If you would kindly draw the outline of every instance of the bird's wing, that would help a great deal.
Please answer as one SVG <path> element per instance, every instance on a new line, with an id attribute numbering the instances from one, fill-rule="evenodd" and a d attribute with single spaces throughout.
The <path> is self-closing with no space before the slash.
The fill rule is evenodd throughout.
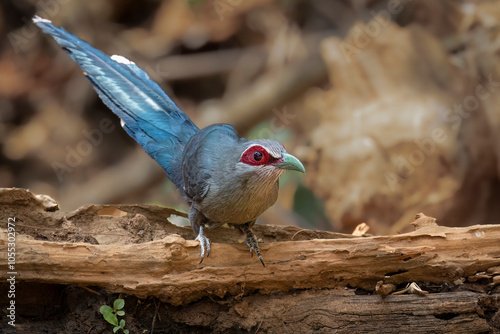
<path id="1" fill-rule="evenodd" d="M 100 98 L 122 121 L 122 125 L 129 135 L 133 137 L 145 150 L 152 157 L 165 169 L 170 179 L 179 187 L 182 183 L 182 178 L 180 174 L 180 165 L 185 144 L 199 130 L 194 124 L 145 72 L 132 62 L 121 56 L 114 56 L 110 57 L 61 28 L 53 25 L 51 21 L 36 16 L 33 21 L 46 33 L 51 35 L 57 42 L 83 70 L 86 77 L 92 83 Z"/>
<path id="2" fill-rule="evenodd" d="M 187 197 L 193 202 L 199 202 L 203 200 L 213 185 L 211 179 L 216 169 L 224 168 L 228 165 L 225 160 L 229 157 L 238 146 L 240 139 L 232 125 L 225 124 L 214 124 L 201 130 L 191 138 L 186 146 L 182 162 L 182 169 L 184 181 L 184 191 Z"/>

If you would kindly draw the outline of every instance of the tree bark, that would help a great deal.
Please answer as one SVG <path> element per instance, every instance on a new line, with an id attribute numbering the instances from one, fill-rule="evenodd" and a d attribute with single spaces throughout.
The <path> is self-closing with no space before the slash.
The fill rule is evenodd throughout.
<path id="1" fill-rule="evenodd" d="M 288 226 L 255 226 L 255 234 L 261 238 L 260 248 L 267 267 L 262 267 L 257 258 L 251 258 L 246 244 L 235 243 L 240 236 L 236 230 L 222 227 L 207 232 L 212 244 L 211 255 L 200 264 L 200 248 L 189 227 L 178 227 L 165 219 L 183 214 L 172 209 L 143 205 L 89 205 L 73 212 L 57 211 L 53 199 L 36 196 L 23 189 L 4 189 L 0 191 L 1 228 L 0 251 L 7 253 L 8 243 L 7 221 L 15 217 L 15 268 L 17 281 L 105 287 L 108 292 L 121 292 L 142 298 L 153 296 L 172 305 L 185 305 L 205 297 L 217 298 L 242 297 L 258 291 L 261 295 L 247 297 L 245 306 L 236 303 L 233 311 L 246 320 L 248 329 L 258 325 L 259 319 L 279 319 L 289 332 L 303 320 L 309 328 L 346 330 L 360 324 L 360 319 L 369 319 L 374 323 L 356 327 L 358 332 L 368 332 L 374 324 L 382 325 L 390 318 L 393 323 L 387 325 L 395 330 L 401 326 L 424 326 L 413 332 L 427 332 L 446 321 L 446 325 L 478 332 L 490 330 L 492 315 L 485 316 L 477 306 L 480 298 L 490 298 L 494 312 L 498 311 L 500 275 L 500 225 L 478 225 L 460 228 L 437 226 L 432 218 L 422 215 L 414 223 L 417 230 L 401 235 L 357 237 L 335 233 L 305 230 Z M 354 291 L 386 295 L 410 282 L 421 282 L 421 287 L 435 293 L 421 295 L 357 296 Z M 7 268 L 7 257 L 2 257 L 0 264 Z M 7 271 L 1 271 L 1 280 L 7 279 Z M 270 307 L 281 311 L 270 314 Z M 298 293 L 305 289 L 321 290 Z M 282 293 L 280 298 L 273 297 L 276 292 Z"/>

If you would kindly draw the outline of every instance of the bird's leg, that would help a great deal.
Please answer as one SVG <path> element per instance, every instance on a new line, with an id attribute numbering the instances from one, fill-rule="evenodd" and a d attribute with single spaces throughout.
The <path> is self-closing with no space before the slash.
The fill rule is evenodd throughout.
<path id="1" fill-rule="evenodd" d="M 249 224 L 251 223 L 245 223 L 245 224 L 238 226 L 242 232 L 246 233 L 246 238 L 245 242 L 246 242 L 250 249 L 251 255 L 253 257 L 255 251 L 260 261 L 265 268 L 265 264 L 262 257 L 259 249 L 257 240 L 255 236 L 251 230 Z"/>
<path id="2" fill-rule="evenodd" d="M 203 261 L 206 253 L 207 258 L 208 257 L 210 253 L 210 243 L 209 239 L 205 236 L 204 231 L 204 225 L 200 225 L 198 236 L 194 239 L 200 242 L 201 252 L 201 256 L 200 265 Z"/>
<path id="3" fill-rule="evenodd" d="M 206 255 L 208 257 L 210 253 L 210 242 L 204 233 L 205 223 L 208 221 L 206 217 L 192 205 L 188 216 L 191 223 L 192 230 L 197 234 L 196 240 L 200 242 L 201 252 L 201 257 L 200 264 L 202 263 Z"/>

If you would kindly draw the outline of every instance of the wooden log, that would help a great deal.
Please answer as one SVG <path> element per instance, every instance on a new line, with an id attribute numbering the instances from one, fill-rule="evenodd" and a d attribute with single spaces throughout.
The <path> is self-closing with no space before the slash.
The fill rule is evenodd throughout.
<path id="1" fill-rule="evenodd" d="M 145 331 L 157 333 L 296 333 L 401 333 L 402 329 L 410 333 L 497 333 L 500 326 L 500 316 L 495 316 L 500 303 L 499 295 L 468 291 L 449 291 L 445 293 L 432 293 L 425 295 L 392 295 L 384 298 L 377 295 L 357 295 L 353 289 L 332 289 L 296 291 L 269 295 L 255 294 L 223 298 L 206 298 L 186 305 L 176 306 L 158 302 L 153 298 L 139 300 L 132 296 L 124 296 L 127 327 L 131 333 L 141 333 Z M 112 327 L 104 321 L 97 310 L 103 304 L 110 304 L 117 296 L 99 295 L 93 291 L 71 286 L 63 288 L 59 285 L 21 283 L 16 302 L 21 319 L 24 315 L 30 320 L 16 323 L 17 333 L 37 333 L 46 328 L 48 333 L 78 332 L 68 331 L 64 321 L 45 321 L 46 317 L 34 319 L 33 314 L 51 314 L 62 311 L 58 307 L 62 298 L 68 305 L 84 305 L 64 308 L 64 318 L 82 323 L 78 328 L 83 333 L 100 333 L 111 332 Z"/>
<path id="2" fill-rule="evenodd" d="M 88 206 L 74 212 L 46 211 L 48 205 L 25 190 L 13 189 L 0 192 L 1 220 L 7 222 L 9 217 L 15 217 L 17 226 L 15 270 L 19 273 L 17 280 L 30 282 L 103 286 L 110 292 L 122 292 L 140 297 L 155 296 L 161 300 L 176 305 L 186 304 L 206 296 L 244 295 L 256 291 L 265 294 L 296 289 L 322 289 L 346 286 L 374 292 L 378 282 L 396 285 L 413 281 L 459 284 L 469 276 L 500 266 L 500 225 L 478 225 L 460 228 L 440 227 L 423 216 L 415 232 L 391 236 L 358 237 L 301 230 L 297 228 L 274 226 L 258 226 L 255 233 L 263 238 L 260 247 L 267 266 L 263 268 L 256 258 L 250 258 L 247 245 L 221 243 L 219 238 L 235 241 L 238 237 L 235 230 L 223 227 L 209 232 L 209 237 L 213 240 L 211 254 L 201 265 L 198 241 L 186 240 L 193 237 L 189 229 L 163 222 L 163 229 L 177 232 L 149 242 L 122 244 L 120 240 L 141 232 L 130 228 L 142 223 L 142 231 L 154 227 L 156 222 L 178 212 L 155 206 L 116 206 L 119 214 L 102 211 L 111 206 Z M 57 232 L 66 228 L 67 232 L 78 231 L 83 236 L 91 226 L 107 227 L 112 237 L 104 238 L 96 236 L 87 242 L 50 241 L 50 235 L 57 239 Z M 7 252 L 6 223 L 1 229 L 0 251 Z M 331 239 L 313 239 L 297 241 L 275 241 L 285 239 L 322 236 Z M 7 259 L 3 257 L 0 262 L 5 268 Z M 6 279 L 6 271 L 0 274 L 1 279 Z M 97 244 L 99 239 L 109 244 Z"/>
<path id="3" fill-rule="evenodd" d="M 231 328 L 240 328 L 267 333 L 401 333 L 402 329 L 410 333 L 486 333 L 492 329 L 485 318 L 478 310 L 485 306 L 481 299 L 481 294 L 468 291 L 430 294 L 425 296 L 411 295 L 389 296 L 385 298 L 375 295 L 356 295 L 351 291 L 322 291 L 307 291 L 291 295 L 279 296 L 275 299 L 257 295 L 237 301 L 232 305 L 231 312 L 214 315 L 211 319 L 222 333 Z M 190 310 L 183 312 L 176 312 L 183 321 L 188 323 Z"/>

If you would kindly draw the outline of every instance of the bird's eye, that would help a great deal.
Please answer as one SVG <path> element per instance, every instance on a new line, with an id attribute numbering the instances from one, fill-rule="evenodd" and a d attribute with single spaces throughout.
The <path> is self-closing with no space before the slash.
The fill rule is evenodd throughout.
<path id="1" fill-rule="evenodd" d="M 251 147 L 247 148 L 245 152 L 242 154 L 241 158 L 241 162 L 249 165 L 254 166 L 264 165 L 268 163 L 269 163 L 270 157 L 270 156 L 267 150 L 263 147 L 259 145 L 252 145 Z"/>

